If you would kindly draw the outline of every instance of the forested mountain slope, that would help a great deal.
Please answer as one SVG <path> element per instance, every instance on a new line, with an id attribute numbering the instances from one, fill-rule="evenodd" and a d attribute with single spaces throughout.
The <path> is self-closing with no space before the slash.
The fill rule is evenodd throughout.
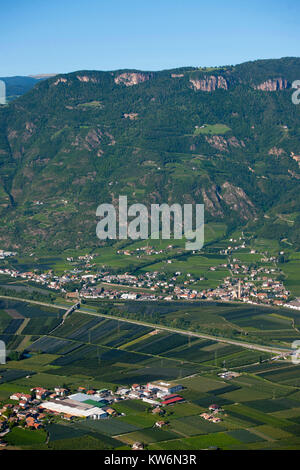
<path id="1" fill-rule="evenodd" d="M 299 188 L 300 142 L 300 107 L 292 103 L 292 82 L 300 78 L 300 58 L 286 58 L 278 60 L 255 61 L 234 66 L 207 69 L 185 68 L 155 72 L 124 70 L 110 72 L 82 71 L 56 76 L 40 82 L 26 94 L 0 109 L 0 210 L 1 216 L 0 247 L 28 247 L 46 246 L 59 249 L 97 245 L 95 210 L 101 202 L 115 202 L 119 195 L 128 195 L 129 202 L 152 203 L 205 203 L 206 220 L 225 222 L 228 227 L 245 226 L 268 237 L 286 238 L 296 246 L 300 246 Z"/>

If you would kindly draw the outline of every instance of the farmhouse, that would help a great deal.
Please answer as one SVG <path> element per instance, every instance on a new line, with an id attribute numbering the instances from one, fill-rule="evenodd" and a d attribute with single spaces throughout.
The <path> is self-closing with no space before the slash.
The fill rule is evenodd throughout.
<path id="1" fill-rule="evenodd" d="M 36 399 L 41 400 L 45 399 L 49 393 L 48 390 L 41 387 L 36 387 L 31 389 L 31 392 L 34 392 L 35 394 Z"/>
<path id="2" fill-rule="evenodd" d="M 218 374 L 218 376 L 224 379 L 232 379 L 240 376 L 240 374 L 236 372 L 228 371 Z"/>
<path id="3" fill-rule="evenodd" d="M 143 444 L 139 442 L 135 442 L 132 446 L 132 450 L 143 450 L 144 448 Z"/>
<path id="4" fill-rule="evenodd" d="M 215 404 L 213 404 L 209 406 L 209 410 L 215 412 L 221 411 L 219 410 L 221 409 L 219 405 Z"/>
<path id="5" fill-rule="evenodd" d="M 31 395 L 23 393 L 15 393 L 10 396 L 11 401 L 12 400 L 22 400 L 23 402 L 27 402 L 31 400 Z"/>
<path id="6" fill-rule="evenodd" d="M 106 410 L 105 410 L 109 416 L 116 416 L 117 414 L 117 413 L 114 409 L 110 408 L 106 408 Z"/>
<path id="7" fill-rule="evenodd" d="M 214 415 L 215 414 L 202 413 L 200 416 L 204 419 L 211 422 L 216 423 L 218 423 L 222 421 L 223 420 L 219 417 Z"/>
<path id="8" fill-rule="evenodd" d="M 27 417 L 26 420 L 26 424 L 28 427 L 32 427 L 36 429 L 40 429 L 42 427 L 41 423 L 37 422 L 33 417 Z"/>
<path id="9" fill-rule="evenodd" d="M 212 419 L 211 418 L 211 415 L 207 413 L 203 413 L 200 415 L 203 419 L 208 420 Z"/>
<path id="10" fill-rule="evenodd" d="M 59 387 L 55 387 L 54 390 L 57 395 L 61 396 L 65 396 L 67 394 L 68 390 L 64 388 Z"/>
<path id="11" fill-rule="evenodd" d="M 161 415 L 165 413 L 165 411 L 158 406 L 156 407 L 153 409 L 152 408 L 152 412 L 153 414 L 157 414 Z"/>
<path id="12" fill-rule="evenodd" d="M 211 422 L 216 423 L 218 423 L 222 421 L 223 420 L 219 417 L 212 417 L 211 420 Z"/>
<path id="13" fill-rule="evenodd" d="M 161 428 L 167 424 L 165 421 L 157 421 L 155 424 L 156 427 Z"/>

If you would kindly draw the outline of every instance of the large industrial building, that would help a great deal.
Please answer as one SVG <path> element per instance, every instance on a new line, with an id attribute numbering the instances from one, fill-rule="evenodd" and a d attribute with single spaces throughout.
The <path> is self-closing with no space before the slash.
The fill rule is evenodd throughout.
<path id="1" fill-rule="evenodd" d="M 71 416 L 96 419 L 105 418 L 108 416 L 107 412 L 102 409 L 102 408 L 89 404 L 78 401 L 68 398 L 60 398 L 43 402 L 40 406 L 46 410 Z"/>
<path id="2" fill-rule="evenodd" d="M 182 385 L 170 382 L 156 381 L 147 384 L 147 389 L 150 390 L 158 390 L 164 393 L 165 394 L 172 394 L 178 392 L 178 391 L 183 389 Z"/>

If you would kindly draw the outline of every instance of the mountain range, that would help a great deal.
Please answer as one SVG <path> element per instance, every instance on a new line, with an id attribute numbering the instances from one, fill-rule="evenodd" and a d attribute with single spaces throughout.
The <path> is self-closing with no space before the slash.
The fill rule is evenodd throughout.
<path id="1" fill-rule="evenodd" d="M 118 195 L 127 195 L 129 203 L 205 203 L 205 221 L 223 222 L 229 230 L 239 227 L 266 238 L 285 239 L 296 248 L 300 247 L 299 179 L 300 175 L 300 107 L 292 103 L 292 82 L 300 78 L 300 58 L 283 58 L 250 62 L 234 66 L 207 68 L 186 67 L 155 72 L 134 70 L 100 71 L 81 71 L 57 75 L 41 80 L 28 77 L 26 93 L 0 108 L 0 247 L 11 248 L 61 250 L 68 248 L 95 247 L 100 243 L 95 234 L 97 205 L 104 202 L 117 203 Z"/>
<path id="2" fill-rule="evenodd" d="M 55 76 L 55 74 L 41 74 L 39 75 L 23 76 L 1 77 L 0 76 L 0 80 L 5 82 L 6 86 L 6 95 L 7 101 L 12 101 L 10 100 L 15 99 L 24 94 L 32 88 L 41 80 L 46 79 L 52 76 Z"/>

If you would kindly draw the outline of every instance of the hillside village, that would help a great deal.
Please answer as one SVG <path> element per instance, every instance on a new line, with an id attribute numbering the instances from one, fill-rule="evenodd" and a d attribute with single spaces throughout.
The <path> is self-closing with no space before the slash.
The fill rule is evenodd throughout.
<path id="1" fill-rule="evenodd" d="M 158 271 L 149 271 L 137 274 L 125 273 L 113 273 L 108 269 L 95 269 L 95 264 L 91 264 L 95 255 L 79 256 L 77 260 L 80 264 L 80 268 L 74 267 L 60 275 L 55 274 L 52 270 L 42 273 L 34 271 L 23 272 L 11 267 L 0 266 L 0 274 L 14 278 L 35 283 L 61 293 L 68 299 L 114 299 L 144 301 L 158 301 L 186 300 L 190 301 L 203 300 L 240 301 L 252 304 L 262 304 L 288 307 L 299 310 L 300 306 L 299 300 L 291 302 L 291 292 L 286 289 L 282 280 L 282 272 L 278 265 L 276 257 L 269 257 L 263 256 L 262 262 L 270 262 L 270 266 L 262 264 L 254 266 L 239 261 L 237 253 L 233 256 L 228 257 L 228 262 L 209 267 L 210 271 L 223 273 L 227 271 L 230 275 L 226 276 L 221 284 L 215 288 L 201 288 L 201 282 L 205 281 L 204 277 L 196 277 L 189 273 L 184 273 L 177 271 L 173 273 Z M 230 255 L 233 247 L 229 246 L 226 250 L 221 250 L 220 253 Z M 73 284 L 80 285 L 80 288 L 72 288 Z M 70 262 L 74 262 L 74 258 L 66 258 Z M 167 260 L 166 263 L 171 264 L 173 260 Z M 245 247 L 243 242 L 241 248 Z M 254 255 L 255 250 L 251 250 Z"/>

